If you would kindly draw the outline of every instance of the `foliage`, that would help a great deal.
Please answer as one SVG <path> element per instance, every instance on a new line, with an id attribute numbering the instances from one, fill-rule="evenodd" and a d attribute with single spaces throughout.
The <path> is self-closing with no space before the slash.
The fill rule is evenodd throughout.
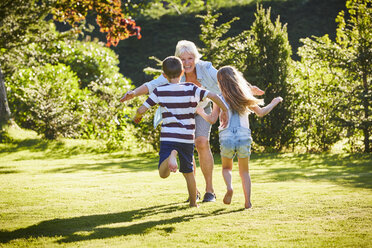
<path id="1" fill-rule="evenodd" d="M 60 48 L 55 44 L 61 41 L 66 41 L 67 38 L 72 39 L 77 38 L 75 34 L 85 29 L 84 22 L 87 14 L 92 12 L 97 14 L 97 22 L 103 32 L 107 32 L 107 45 L 116 45 L 119 41 L 127 38 L 132 35 L 136 35 L 140 39 L 140 27 L 136 26 L 135 21 L 127 17 L 129 13 L 123 14 L 121 7 L 121 0 L 106 1 L 74 0 L 49 0 L 37 1 L 5 0 L 0 3 L 0 63 L 3 70 L 0 70 L 5 76 L 5 78 L 9 78 L 20 69 L 33 67 L 38 67 L 47 63 L 56 64 L 60 55 Z M 62 34 L 55 31 L 50 15 L 59 21 L 66 21 L 72 26 L 72 30 Z M 2 100 L 7 99 L 1 90 L 2 99 L 0 103 L 0 119 L 9 118 L 10 111 L 3 111 L 8 104 Z M 5 84 L 2 80 L 0 80 L 2 90 Z M 51 137 L 55 135 L 47 134 Z"/>
<path id="2" fill-rule="evenodd" d="M 352 1 L 347 1 L 346 8 L 347 6 L 350 18 L 346 21 L 344 17 L 344 12 L 341 12 L 337 18 L 338 25 L 336 41 L 330 40 L 328 36 L 309 38 L 302 40 L 304 44 L 304 50 L 308 51 L 307 59 L 312 63 L 322 61 L 329 63 L 330 69 L 326 72 L 332 76 L 342 70 L 344 80 L 342 80 L 338 92 L 334 97 L 343 96 L 345 100 L 338 99 L 338 103 L 334 112 L 334 118 L 338 125 L 347 130 L 348 135 L 358 137 L 363 131 L 364 141 L 364 152 L 371 152 L 370 134 L 372 130 L 371 108 L 370 107 L 372 99 L 371 76 L 372 66 L 370 62 L 372 59 L 372 34 L 369 29 L 372 25 L 372 9 L 370 8 L 371 0 L 364 1 L 354 0 Z"/>
<path id="3" fill-rule="evenodd" d="M 168 14 L 160 16 L 161 12 L 156 12 L 154 8 L 140 7 L 143 14 L 135 12 L 136 21 L 142 27 L 142 40 L 129 39 L 119 43 L 117 47 L 112 47 L 119 56 L 121 73 L 132 80 L 135 85 L 139 86 L 145 82 L 151 80 L 151 77 L 142 72 L 143 68 L 150 66 L 155 67 L 153 61 L 148 59 L 150 55 L 163 59 L 168 56 L 174 54 L 174 50 L 178 41 L 184 39 L 192 41 L 199 47 L 205 47 L 199 39 L 201 31 L 200 26 L 202 19 L 196 17 L 196 15 L 205 15 L 209 5 L 213 14 L 218 13 L 223 14 L 219 17 L 217 25 L 228 21 L 235 17 L 240 17 L 239 21 L 232 22 L 230 31 L 224 37 L 237 35 L 249 29 L 254 20 L 254 14 L 256 10 L 256 0 L 234 0 L 230 1 L 214 0 L 208 1 L 202 10 L 197 10 L 191 13 L 192 6 L 188 7 L 190 11 L 181 15 L 176 14 Z M 322 1 L 316 0 L 307 1 L 307 0 L 296 1 L 290 0 L 270 0 L 266 1 L 260 1 L 265 8 L 271 7 L 273 17 L 280 15 L 280 20 L 284 23 L 288 23 L 287 29 L 289 41 L 293 52 L 292 59 L 300 60 L 296 53 L 298 47 L 302 45 L 299 41 L 300 38 L 309 37 L 313 35 L 320 36 L 327 34 L 332 38 L 335 36 L 336 25 L 334 21 L 339 11 L 345 8 L 345 1 L 335 0 Z M 96 29 L 92 34 L 89 35 L 105 40 Z M 150 1 L 130 0 L 134 4 L 146 3 Z M 153 15 L 144 15 L 145 11 L 153 11 Z"/>
<path id="4" fill-rule="evenodd" d="M 70 42 L 66 43 L 61 43 L 58 45 L 60 49 L 60 55 L 59 62 L 63 63 L 70 66 L 72 70 L 76 73 L 80 80 L 80 88 L 84 88 L 89 87 L 91 83 L 102 84 L 108 84 L 107 81 L 110 81 L 118 87 L 125 85 L 128 87 L 129 83 L 124 80 L 119 72 L 118 66 L 119 62 L 117 56 L 111 49 L 104 48 L 100 43 L 94 42 Z"/>
<path id="5" fill-rule="evenodd" d="M 278 17 L 274 25 L 270 19 L 270 9 L 266 10 L 261 6 L 257 5 L 256 19 L 250 30 L 246 30 L 236 36 L 223 37 L 229 30 L 233 21 L 237 20 L 237 17 L 216 27 L 218 15 L 220 14 L 212 15 L 209 11 L 206 16 L 201 16 L 204 22 L 201 26 L 202 33 L 200 38 L 206 46 L 203 50 L 205 55 L 205 59 L 210 60 L 217 68 L 224 65 L 232 65 L 242 72 L 249 82 L 265 90 L 265 99 L 267 103 L 277 96 L 281 96 L 286 100 L 275 109 L 274 113 L 259 120 L 251 119 L 252 132 L 256 142 L 261 145 L 267 148 L 281 149 L 283 146 L 288 145 L 293 138 L 293 127 L 290 125 L 291 121 L 291 113 L 290 104 L 291 100 L 290 89 L 288 78 L 291 50 L 287 37 L 286 26 L 282 26 Z M 217 142 L 212 144 L 214 150 L 218 145 L 216 137 L 211 139 Z M 217 135 L 214 131 L 211 135 Z"/>
<path id="6" fill-rule="evenodd" d="M 294 110 L 294 114 L 293 123 L 296 129 L 296 146 L 305 146 L 307 152 L 328 151 L 342 136 L 342 129 L 335 124 L 334 117 L 337 106 L 343 101 L 347 100 L 347 97 L 341 94 L 340 90 L 346 83 L 343 77 L 343 73 L 339 70 L 335 70 L 333 75 L 329 73 L 329 64 L 325 62 L 314 63 L 307 59 L 307 52 L 304 47 L 298 51 L 302 58 L 302 62 L 296 62 L 294 66 L 293 89 L 295 97 L 293 102 Z"/>
<path id="7" fill-rule="evenodd" d="M 153 67 L 147 67 L 142 70 L 148 75 L 150 75 L 154 77 L 154 78 L 160 76 L 162 72 L 161 68 L 162 64 L 162 60 L 161 60 L 158 58 L 154 56 L 150 56 L 149 59 L 154 60 L 156 62 L 156 66 L 161 69 L 151 68 Z"/>
<path id="8" fill-rule="evenodd" d="M 161 124 L 160 124 L 156 127 L 155 128 L 153 122 L 155 113 L 157 109 L 157 107 L 153 108 L 149 109 L 143 117 L 140 123 L 136 125 L 135 133 L 134 134 L 138 142 L 146 144 L 150 144 L 152 148 L 156 151 L 160 151 L 160 134 Z M 141 104 L 144 102 L 145 98 L 143 97 L 139 99 L 137 99 L 137 105 L 140 100 Z"/>
<path id="9" fill-rule="evenodd" d="M 38 43 L 39 42 L 44 43 L 43 41 L 50 39 L 54 39 L 54 37 L 48 36 L 51 34 L 45 32 L 48 28 L 47 22 L 44 20 L 48 13 L 50 1 L 38 1 L 8 0 L 3 0 L 0 4 L 0 47 L 2 51 L 17 47 L 34 42 Z"/>
<path id="10" fill-rule="evenodd" d="M 1 57 L 4 57 L 1 63 L 5 74 L 11 73 L 7 67 L 13 65 L 8 62 L 7 56 L 14 57 L 20 56 L 23 57 L 21 52 L 24 45 L 35 44 L 45 50 L 54 42 L 66 38 L 71 38 L 71 32 L 66 32 L 62 34 L 54 31 L 54 25 L 52 25 L 51 20 L 47 21 L 46 18 L 49 14 L 53 14 L 57 21 L 66 21 L 72 25 L 74 31 L 81 31 L 85 26 L 79 26 L 84 20 L 89 11 L 97 12 L 97 20 L 102 32 L 107 32 L 108 43 L 116 45 L 119 40 L 127 38 L 131 35 L 137 34 L 140 38 L 139 32 L 140 28 L 136 26 L 134 21 L 126 18 L 120 7 L 122 1 L 115 0 L 110 2 L 104 1 L 76 0 L 72 1 L 58 0 L 50 0 L 38 1 L 4 0 L 0 5 L 0 39 Z M 34 54 L 29 54 L 32 59 Z M 19 49 L 14 52 L 13 49 Z M 35 60 L 38 60 L 36 56 Z"/>
<path id="11" fill-rule="evenodd" d="M 142 3 L 143 8 L 138 12 L 144 16 L 148 16 L 152 18 L 157 19 L 167 14 L 174 15 L 180 15 L 196 11 L 200 11 L 204 7 L 205 1 L 201 0 L 154 0 L 150 1 L 136 1 Z"/>
<path id="12" fill-rule="evenodd" d="M 13 76 L 12 79 L 10 104 L 15 114 L 15 120 L 22 125 L 22 127 L 34 130 L 48 139 L 54 139 L 59 136 L 70 137 L 78 136 L 76 131 L 80 120 L 77 112 L 79 112 L 79 106 L 82 100 L 84 92 L 79 90 L 77 77 L 71 72 L 70 68 L 62 64 L 54 65 L 46 64 L 46 65 L 31 69 L 23 69 Z"/>
<path id="13" fill-rule="evenodd" d="M 0 4 L 1 25 L 0 30 L 2 34 L 0 38 L 0 62 L 4 71 L 6 82 L 12 90 L 10 94 L 15 119 L 21 125 L 38 131 L 48 138 L 67 137 L 79 137 L 104 139 L 108 149 L 115 149 L 122 148 L 125 140 L 129 141 L 135 138 L 132 134 L 133 128 L 124 117 L 129 110 L 123 110 L 118 100 L 122 93 L 130 88 L 130 83 L 122 77 L 118 70 L 119 61 L 113 51 L 103 48 L 101 44 L 94 42 L 87 43 L 74 41 L 77 37 L 75 34 L 85 29 L 84 23 L 86 14 L 93 12 L 97 14 L 97 20 L 102 32 L 107 32 L 108 43 L 116 45 L 119 40 L 124 39 L 132 35 L 136 35 L 140 38 L 140 29 L 129 16 L 129 11 L 124 14 L 120 7 L 121 1 L 63 1 L 56 0 L 34 1 L 10 1 L 6 0 Z M 71 31 L 60 33 L 56 31 L 53 22 L 48 15 L 53 14 L 56 20 L 68 22 L 72 27 Z M 54 66 L 61 67 L 71 78 L 61 76 L 57 77 L 51 72 Z M 20 75 L 25 73 L 32 74 L 37 80 L 33 83 L 31 79 Z M 48 70 L 44 77 L 45 81 L 40 80 L 42 76 L 37 72 Z M 48 91 L 59 92 L 59 96 L 51 94 L 47 100 Z M 27 110 L 31 111 L 30 117 L 26 117 Z M 53 79 L 60 80 L 54 85 Z M 70 80 L 63 85 L 62 80 Z M 29 101 L 33 97 L 38 100 Z M 77 90 L 74 83 L 78 83 Z M 74 94 L 68 92 L 73 89 Z M 17 80 L 14 84 L 12 78 Z M 127 3 L 127 7 L 132 4 Z"/>
<path id="14" fill-rule="evenodd" d="M 257 11 L 255 14 L 256 19 L 251 28 L 251 32 L 253 45 L 253 49 L 248 50 L 246 62 L 247 70 L 243 73 L 250 83 L 256 85 L 265 90 L 264 100 L 267 105 L 273 98 L 280 96 L 285 100 L 280 104 L 268 115 L 263 118 L 251 120 L 252 133 L 255 137 L 255 141 L 260 145 L 273 148 L 279 150 L 290 143 L 293 138 L 292 113 L 292 109 L 291 104 L 292 100 L 291 91 L 291 86 L 289 82 L 289 74 L 291 59 L 291 48 L 289 44 L 286 25 L 282 25 L 278 16 L 274 24 L 271 21 L 271 8 L 266 10 L 261 6 L 257 5 Z"/>
<path id="15" fill-rule="evenodd" d="M 217 25 L 218 18 L 221 16 L 221 13 L 214 14 L 209 10 L 206 15 L 200 15 L 196 16 L 203 20 L 203 23 L 200 25 L 201 33 L 199 37 L 203 43 L 205 47 L 201 49 L 201 52 L 206 59 L 213 62 L 214 67 L 218 68 L 225 65 L 230 65 L 234 66 L 241 71 L 244 70 L 244 62 L 246 58 L 245 50 L 248 44 L 247 40 L 249 36 L 249 31 L 244 31 L 236 36 L 227 36 L 226 33 L 231 29 L 231 24 L 240 19 L 237 17 L 235 17 L 228 22 Z"/>
<path id="16" fill-rule="evenodd" d="M 53 43 L 54 48 L 46 51 L 34 44 L 24 48 L 25 54 L 35 51 L 46 59 L 55 55 L 47 53 L 51 50 L 59 52 L 60 56 L 55 58 L 59 67 L 65 68 L 57 72 L 67 75 L 57 75 L 45 72 L 44 66 L 35 61 L 32 67 L 20 70 L 13 74 L 13 78 L 6 80 L 13 82 L 9 96 L 17 123 L 24 127 L 35 130 L 49 138 L 68 137 L 96 139 L 104 140 L 106 150 L 116 150 L 125 147 L 129 149 L 129 142 L 135 139 L 133 135 L 133 126 L 127 118 L 132 112 L 132 108 L 126 108 L 118 101 L 123 93 L 130 89 L 130 82 L 124 78 L 118 71 L 118 59 L 113 51 L 96 42 L 57 42 Z M 48 89 L 58 87 L 58 90 L 53 91 L 56 95 L 48 93 Z M 50 130 L 45 131 L 50 122 Z M 38 92 L 34 90 L 38 88 L 42 89 Z M 38 124 L 43 121 L 45 125 Z M 30 77 L 24 77 L 25 73 Z M 29 75 L 35 75 L 35 79 Z M 32 115 L 28 113 L 39 113 Z M 53 66 L 48 64 L 48 68 Z M 54 80 L 59 80 L 55 84 Z"/>
<path id="17" fill-rule="evenodd" d="M 100 31 L 107 33 L 106 37 L 108 46 L 112 45 L 116 46 L 120 40 L 124 40 L 130 36 L 135 35 L 140 39 L 141 38 L 140 31 L 140 27 L 136 26 L 135 20 L 130 19 L 122 12 L 121 5 L 121 0 L 113 0 L 109 1 L 103 0 L 55 0 L 52 6 L 51 12 L 55 20 L 68 22 L 73 28 L 79 28 L 79 24 L 83 21 L 88 14 L 88 12 L 93 10 L 97 15 L 96 21 L 100 27 Z"/>

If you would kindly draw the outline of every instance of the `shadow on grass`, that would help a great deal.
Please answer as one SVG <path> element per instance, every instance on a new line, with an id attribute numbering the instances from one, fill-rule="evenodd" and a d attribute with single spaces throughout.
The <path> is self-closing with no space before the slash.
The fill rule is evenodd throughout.
<path id="1" fill-rule="evenodd" d="M 91 155 L 92 160 L 96 160 L 94 156 L 99 155 L 99 159 L 105 158 L 109 159 L 122 158 L 131 160 L 131 159 L 140 157 L 144 160 L 156 157 L 155 153 L 151 152 L 144 152 L 136 153 L 131 150 L 125 151 L 118 151 L 111 153 L 106 150 L 100 145 L 96 143 L 94 144 L 89 144 L 89 139 L 80 144 L 69 145 L 62 141 L 48 140 L 36 138 L 32 139 L 16 140 L 0 147 L 0 154 L 5 155 L 10 155 L 24 151 L 28 151 L 32 154 L 17 154 L 13 161 L 18 161 L 34 159 L 33 160 L 67 159 L 74 156 L 85 155 Z M 93 168 L 96 166 L 91 166 L 87 164 L 86 168 L 90 167 Z M 83 164 L 79 167 L 85 167 Z M 97 170 L 101 167 L 97 166 Z M 139 164 L 142 164 L 139 159 Z M 110 166 L 110 163 L 105 164 Z M 91 142 L 97 142 L 96 140 Z M 117 164 L 113 163 L 111 164 L 115 165 Z"/>
<path id="2" fill-rule="evenodd" d="M 80 154 L 85 153 L 95 154 L 104 153 L 104 151 L 100 151 L 99 147 L 91 147 L 82 145 L 78 145 L 67 147 L 63 141 L 57 141 L 53 140 L 53 141 L 42 139 L 37 138 L 33 139 L 16 140 L 8 144 L 4 147 L 0 147 L 0 153 L 14 153 L 22 151 L 39 152 L 43 152 L 43 156 L 38 156 L 41 158 L 65 158 L 71 156 Z"/>
<path id="3" fill-rule="evenodd" d="M 119 162 L 105 162 L 99 161 L 92 163 L 78 164 L 74 164 L 45 171 L 45 173 L 75 173 L 81 171 L 102 171 L 102 172 L 106 171 L 112 173 L 110 174 L 117 173 L 131 172 L 146 171 L 152 171 L 158 169 L 158 157 L 156 157 L 152 154 L 140 154 L 133 157 L 122 157 L 122 160 Z"/>
<path id="4" fill-rule="evenodd" d="M 0 174 L 13 174 L 21 172 L 16 170 L 10 169 L 9 168 L 9 167 L 0 166 Z"/>
<path id="5" fill-rule="evenodd" d="M 142 219 L 146 217 L 162 214 L 168 214 L 172 212 L 183 210 L 189 208 L 186 204 L 173 203 L 168 205 L 162 205 L 146 208 L 118 213 L 84 216 L 65 219 L 55 219 L 41 222 L 38 224 L 12 231 L 0 231 L 0 243 L 6 243 L 18 239 L 24 239 L 44 237 L 61 237 L 57 243 L 66 243 L 89 240 L 131 235 L 142 235 L 154 231 L 159 231 L 167 233 L 173 232 L 175 229 L 173 226 L 163 227 L 163 225 L 170 225 L 189 221 L 194 219 L 226 214 L 242 211 L 242 209 L 226 211 L 226 209 L 218 209 L 211 213 L 195 213 L 179 215 L 175 217 L 167 218 L 165 217 L 158 220 L 142 221 L 138 223 L 131 222 Z M 104 226 L 113 224 L 121 226 L 115 227 Z"/>
<path id="6" fill-rule="evenodd" d="M 336 154 L 326 154 L 322 155 L 316 154 L 298 154 L 294 155 L 282 154 L 261 154 L 252 156 L 251 161 L 252 168 L 259 170 L 262 165 L 264 172 L 256 177 L 260 181 L 287 181 L 302 180 L 325 181 L 331 181 L 340 184 L 348 185 L 353 187 L 372 188 L 372 154 L 354 154 L 350 155 Z"/>

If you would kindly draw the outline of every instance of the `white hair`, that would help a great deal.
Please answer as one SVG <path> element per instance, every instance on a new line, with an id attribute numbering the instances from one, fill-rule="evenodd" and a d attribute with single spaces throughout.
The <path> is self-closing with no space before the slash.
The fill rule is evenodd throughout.
<path id="1" fill-rule="evenodd" d="M 193 42 L 185 40 L 182 40 L 177 43 L 175 52 L 175 56 L 179 57 L 184 53 L 189 53 L 195 56 L 195 61 L 196 63 L 202 56 L 198 51 L 196 46 Z"/>

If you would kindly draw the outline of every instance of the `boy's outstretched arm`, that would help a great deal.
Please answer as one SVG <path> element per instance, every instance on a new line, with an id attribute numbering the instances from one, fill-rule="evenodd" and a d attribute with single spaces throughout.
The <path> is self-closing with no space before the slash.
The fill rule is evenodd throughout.
<path id="1" fill-rule="evenodd" d="M 143 105 L 137 109 L 136 114 L 133 119 L 133 120 L 137 125 L 140 122 L 143 116 L 143 114 L 149 109 L 145 106 Z"/>
<path id="2" fill-rule="evenodd" d="M 262 108 L 257 105 L 253 106 L 255 107 L 250 107 L 251 110 L 255 112 L 257 116 L 262 117 L 269 113 L 276 105 L 283 101 L 283 98 L 281 97 L 275 97 L 271 102 L 271 103 L 266 106 Z"/>
<path id="3" fill-rule="evenodd" d="M 131 90 L 125 93 L 125 94 L 120 100 L 120 102 L 124 102 L 133 99 L 135 97 L 142 95 L 148 94 L 149 92 L 149 91 L 146 85 L 145 86 L 144 84 L 139 87 L 133 90 Z"/>

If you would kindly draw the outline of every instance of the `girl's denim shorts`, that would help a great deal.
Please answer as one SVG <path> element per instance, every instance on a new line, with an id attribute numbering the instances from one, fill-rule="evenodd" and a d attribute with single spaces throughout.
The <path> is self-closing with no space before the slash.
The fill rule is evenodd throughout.
<path id="1" fill-rule="evenodd" d="M 246 158 L 250 156 L 251 152 L 252 137 L 251 136 L 251 130 L 247 128 L 241 127 L 235 128 L 228 128 L 223 130 L 219 132 L 219 138 L 220 144 L 221 156 L 232 159 L 237 153 L 238 158 Z"/>

